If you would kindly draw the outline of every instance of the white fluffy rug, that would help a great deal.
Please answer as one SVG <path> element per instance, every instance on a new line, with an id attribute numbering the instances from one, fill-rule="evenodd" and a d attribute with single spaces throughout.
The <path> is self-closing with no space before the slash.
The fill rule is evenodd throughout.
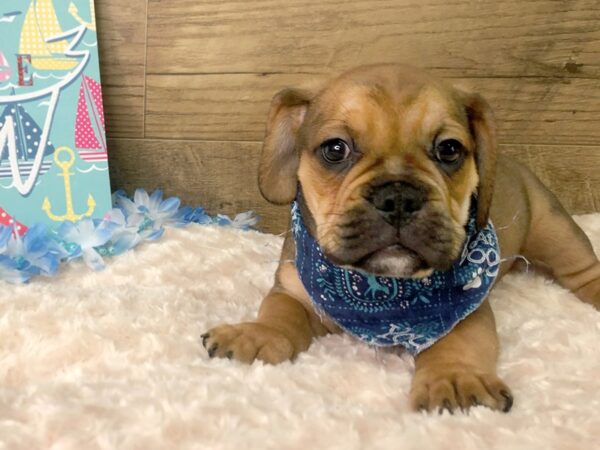
<path id="1" fill-rule="evenodd" d="M 93 273 L 81 265 L 71 266 L 54 279 L 39 279 L 24 287 L 1 286 L 0 297 L 0 448 L 15 449 L 319 449 L 584 449 L 600 447 L 600 314 L 551 282 L 532 273 L 509 275 L 491 294 L 496 313 L 502 349 L 499 371 L 515 393 L 515 406 L 508 415 L 478 408 L 469 415 L 428 415 L 409 412 L 407 399 L 413 364 L 409 356 L 376 351 L 346 336 L 330 336 L 319 340 L 295 362 L 276 366 L 245 366 L 229 360 L 209 360 L 198 338 L 212 324 L 252 319 L 263 294 L 269 289 L 282 239 L 269 235 L 212 227 L 193 226 L 182 230 L 170 230 L 164 238 L 114 260 L 103 273 Z M 600 214 L 578 218 L 600 251 Z"/>

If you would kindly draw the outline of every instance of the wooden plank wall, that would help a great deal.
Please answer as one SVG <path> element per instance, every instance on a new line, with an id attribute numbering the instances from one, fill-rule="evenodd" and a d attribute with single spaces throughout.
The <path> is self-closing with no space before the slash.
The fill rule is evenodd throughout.
<path id="1" fill-rule="evenodd" d="M 480 91 L 494 107 L 499 123 L 501 150 L 527 162 L 558 195 L 572 213 L 600 211 L 600 6 L 597 0 L 413 0 L 115 0 L 97 0 L 97 9 L 102 57 L 112 182 L 114 188 L 161 187 L 169 194 L 181 196 L 186 203 L 204 205 L 212 212 L 234 213 L 252 208 L 262 214 L 264 230 L 280 231 L 286 227 L 285 208 L 271 206 L 261 199 L 254 179 L 270 97 L 282 87 L 320 81 L 357 64 L 379 62 L 411 62 Z"/>

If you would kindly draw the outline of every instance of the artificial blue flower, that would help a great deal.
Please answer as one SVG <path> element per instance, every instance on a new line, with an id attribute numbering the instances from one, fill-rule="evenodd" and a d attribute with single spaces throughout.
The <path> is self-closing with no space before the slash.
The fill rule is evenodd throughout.
<path id="1" fill-rule="evenodd" d="M 114 208 L 118 208 L 122 209 L 126 216 L 129 216 L 137 212 L 137 208 L 134 203 L 128 197 L 125 191 L 120 189 L 112 193 L 112 203 Z"/>
<path id="2" fill-rule="evenodd" d="M 246 230 L 256 225 L 258 221 L 258 219 L 254 212 L 250 211 L 238 214 L 233 220 L 227 216 L 222 214 L 217 215 L 214 221 L 217 225 L 222 226 L 232 226 L 236 228 Z"/>
<path id="3" fill-rule="evenodd" d="M 191 222 L 187 219 L 191 215 L 194 208 L 188 207 L 183 207 L 177 211 L 174 215 L 172 215 L 168 222 L 164 223 L 167 225 L 177 227 L 182 227 L 186 226 Z"/>
<path id="4" fill-rule="evenodd" d="M 142 238 L 146 240 L 154 240 L 161 236 L 164 232 L 163 226 L 167 225 L 172 226 L 182 226 L 187 224 L 186 217 L 189 213 L 187 209 L 179 211 L 180 199 L 175 197 L 170 197 L 163 201 L 163 194 L 161 190 L 155 190 L 150 196 L 144 189 L 136 189 L 133 200 L 129 199 L 123 191 L 117 191 L 113 196 L 113 200 L 116 207 L 122 209 L 128 220 L 132 219 L 140 222 L 139 231 Z"/>
<path id="5" fill-rule="evenodd" d="M 117 224 L 104 220 L 97 220 L 89 218 L 85 218 L 75 223 L 71 222 L 64 222 L 58 230 L 58 236 L 62 241 L 78 245 L 79 251 L 74 252 L 72 258 L 81 255 L 88 266 L 95 270 L 102 270 L 105 266 L 102 256 L 96 251 L 95 247 L 101 247 L 109 241 L 117 227 Z"/>
<path id="6" fill-rule="evenodd" d="M 214 220 L 213 223 L 214 223 L 220 226 L 227 226 L 232 225 L 232 221 L 227 215 L 219 214 L 218 214 Z"/>
<path id="7" fill-rule="evenodd" d="M 50 253 L 54 255 L 60 261 L 70 260 L 79 256 L 81 256 L 81 248 L 77 244 L 70 242 L 63 241 L 58 235 L 57 230 L 51 230 L 50 237 L 47 242 L 48 248 Z"/>
<path id="8" fill-rule="evenodd" d="M 4 255 L 0 255 L 0 279 L 13 284 L 18 284 L 27 282 L 33 275 L 31 272 L 23 270 L 18 269 L 17 264 L 11 258 Z"/>
<path id="9" fill-rule="evenodd" d="M 102 246 L 95 248 L 103 257 L 107 255 L 114 256 L 121 254 L 128 250 L 132 249 L 140 243 L 142 239 L 138 233 L 139 227 L 139 221 L 132 216 L 126 217 L 122 209 L 113 208 L 104 215 L 104 220 L 116 225 L 110 240 Z"/>
<path id="10" fill-rule="evenodd" d="M 0 279 L 14 284 L 24 283 L 28 281 L 33 275 L 32 271 L 19 268 L 19 264 L 11 257 L 7 255 L 9 243 L 13 233 L 13 228 L 11 227 L 0 225 Z"/>
<path id="11" fill-rule="evenodd" d="M 163 194 L 161 190 L 155 190 L 150 196 L 144 189 L 137 189 L 134 194 L 134 201 L 140 211 L 144 213 L 146 217 L 152 221 L 155 227 L 161 227 L 165 225 L 176 226 L 182 226 L 186 224 L 184 220 L 186 214 L 185 210 L 179 211 L 179 207 L 181 202 L 179 198 L 175 197 L 171 197 L 163 200 Z"/>
<path id="12" fill-rule="evenodd" d="M 245 230 L 255 227 L 259 220 L 257 215 L 252 211 L 241 213 L 236 215 L 232 222 L 232 225 L 237 228 Z"/>
<path id="13" fill-rule="evenodd" d="M 12 233 L 12 238 L 7 242 L 5 254 L 15 262 L 18 269 L 36 275 L 42 273 L 46 275 L 54 275 L 58 269 L 60 261 L 56 254 L 52 253 L 48 244 L 49 240 L 49 231 L 46 225 L 42 224 L 34 224 L 22 237 L 17 233 Z"/>
<path id="14" fill-rule="evenodd" d="M 190 223 L 211 224 L 247 229 L 256 225 L 257 219 L 253 212 L 238 214 L 233 220 L 223 214 L 212 218 L 203 208 L 180 208 L 180 199 L 173 197 L 163 200 L 163 194 L 159 189 L 150 194 L 139 188 L 135 193 L 133 200 L 128 198 L 123 190 L 117 191 L 113 194 L 114 208 L 106 213 L 102 221 L 86 218 L 75 223 L 65 221 L 59 229 L 51 232 L 43 225 L 34 225 L 22 236 L 17 236 L 11 227 L 0 226 L 0 279 L 13 283 L 27 282 L 32 276 L 42 273 L 51 275 L 56 272 L 61 261 L 68 261 L 82 256 L 87 265 L 96 270 L 104 268 L 103 256 L 111 256 L 118 255 L 136 246 L 144 240 L 155 240 L 164 233 L 164 226 L 184 226 Z"/>
<path id="15" fill-rule="evenodd" d="M 136 228 L 136 232 L 147 227 L 149 221 L 146 217 L 143 209 L 127 196 L 126 192 L 122 190 L 118 190 L 113 193 L 112 198 L 114 208 L 107 214 L 112 215 L 116 214 L 116 210 L 120 210 L 123 214 L 127 227 Z M 112 220 L 110 216 L 107 220 Z"/>
<path id="16" fill-rule="evenodd" d="M 194 208 L 187 207 L 182 209 L 184 213 L 182 220 L 188 223 L 208 224 L 212 224 L 213 222 L 212 218 L 205 212 L 204 208 L 200 207 Z"/>

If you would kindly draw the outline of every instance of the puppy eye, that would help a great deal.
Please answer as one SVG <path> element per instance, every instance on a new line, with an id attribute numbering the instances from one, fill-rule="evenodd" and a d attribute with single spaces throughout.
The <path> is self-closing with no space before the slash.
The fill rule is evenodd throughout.
<path id="1" fill-rule="evenodd" d="M 324 142 L 321 146 L 320 149 L 322 157 L 325 161 L 331 164 L 335 164 L 340 163 L 348 159 L 351 153 L 350 146 L 343 140 L 338 138 L 334 138 Z"/>
<path id="2" fill-rule="evenodd" d="M 463 152 L 464 147 L 458 140 L 452 139 L 447 139 L 437 143 L 435 148 L 434 155 L 435 159 L 441 163 L 446 164 L 453 164 L 457 162 L 460 158 Z"/>

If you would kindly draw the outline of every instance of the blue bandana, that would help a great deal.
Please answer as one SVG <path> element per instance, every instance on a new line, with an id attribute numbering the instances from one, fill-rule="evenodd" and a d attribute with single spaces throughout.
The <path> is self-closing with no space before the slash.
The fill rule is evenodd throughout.
<path id="1" fill-rule="evenodd" d="M 465 228 L 467 237 L 460 257 L 448 271 L 434 271 L 431 275 L 421 279 L 382 277 L 358 271 L 344 269 L 335 265 L 324 256 L 320 247 L 308 231 L 301 216 L 297 201 L 292 204 L 292 229 L 296 245 L 296 266 L 302 282 L 318 312 L 323 313 L 345 331 L 369 344 L 379 346 L 403 346 L 413 355 L 425 350 L 452 330 L 457 324 L 481 305 L 497 276 L 500 260 L 496 233 L 491 222 L 478 233 L 475 218 L 476 212 L 475 201 L 473 201 L 468 222 Z"/>

